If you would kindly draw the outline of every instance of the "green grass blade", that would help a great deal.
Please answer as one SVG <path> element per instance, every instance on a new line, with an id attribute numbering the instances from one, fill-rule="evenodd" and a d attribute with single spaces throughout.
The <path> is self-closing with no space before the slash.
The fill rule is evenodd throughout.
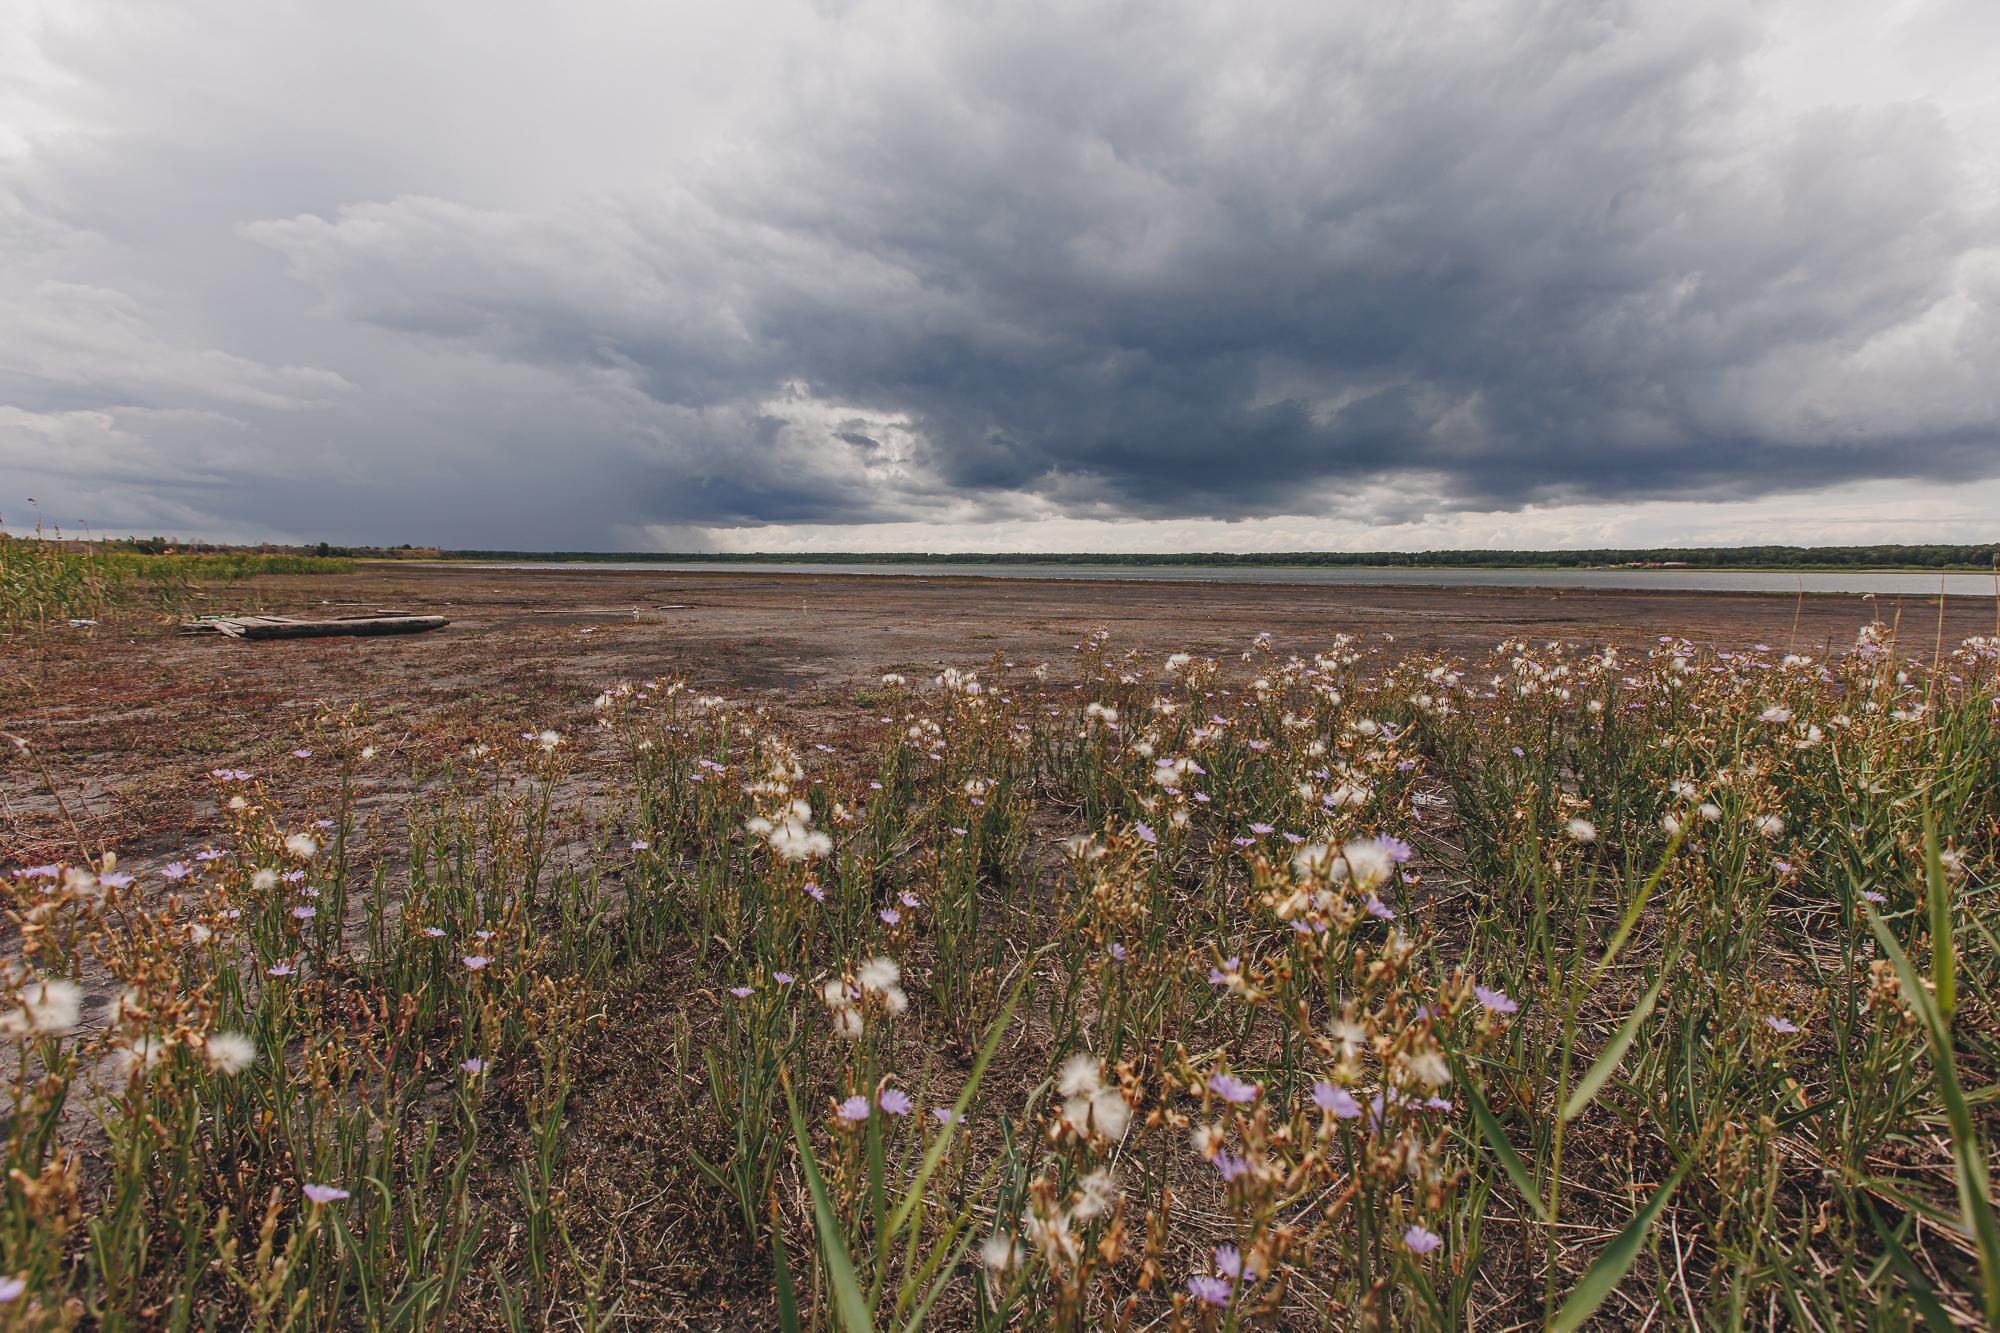
<path id="1" fill-rule="evenodd" d="M 1006 1031 L 1019 1001 L 1034 972 L 1032 962 L 1024 971 L 990 1030 L 965 1084 L 954 1105 L 952 1120 L 944 1126 L 927 1153 L 917 1174 L 889 1220 L 882 1242 L 885 1251 L 907 1223 L 923 1195 L 929 1179 L 940 1163 L 952 1138 L 958 1131 L 988 1064 Z"/>
<path id="2" fill-rule="evenodd" d="M 1583 1111 L 1616 1069 L 1644 1022 L 1654 1007 L 1668 974 L 1664 966 L 1659 976 L 1603 1051 L 1579 1081 L 1561 1112 L 1563 1120 L 1573 1119 Z"/>
<path id="3" fill-rule="evenodd" d="M 1603 1248 L 1552 1318 L 1549 1326 L 1553 1333 L 1571 1333 L 1584 1325 L 1622 1280 L 1642 1249 L 1649 1231 L 1687 1171 L 1689 1164 L 1683 1163 L 1617 1235 Z"/>
<path id="4" fill-rule="evenodd" d="M 1937 1090 L 1948 1120 L 1963 1227 L 1975 1241 L 1982 1283 L 1984 1313 L 1989 1323 L 2000 1325 L 2000 1225 L 1990 1200 L 1990 1181 L 1983 1146 L 1969 1106 L 1959 1086 L 1949 1030 L 1928 988 L 1924 985 L 1892 933 L 1872 907 L 1863 902 L 1872 933 L 1894 966 L 1904 991 L 1921 1018 L 1929 1036 Z"/>
<path id="5" fill-rule="evenodd" d="M 834 1300 L 834 1309 L 841 1325 L 848 1333 L 872 1333 L 872 1320 L 866 1300 L 840 1233 L 838 1220 L 823 1183 L 805 1124 L 787 1079 L 785 1089 L 795 1140 L 814 1206 L 815 1227 Z"/>
<path id="6" fill-rule="evenodd" d="M 1487 1105 L 1473 1081 L 1467 1078 L 1463 1085 L 1477 1125 L 1494 1156 L 1508 1176 L 1521 1197 L 1529 1206 L 1539 1220 L 1547 1222 L 1546 1211 L 1528 1169 L 1516 1152 L 1500 1124 Z"/>
<path id="7" fill-rule="evenodd" d="M 1895 1234 L 1884 1224 L 1873 1205 L 1865 1197 L 1860 1200 L 1863 1211 L 1882 1244 L 1887 1258 L 1908 1289 L 1925 1327 L 1935 1333 L 1952 1333 L 1956 1326 L 1942 1306 L 1928 1280 L 1911 1258 Z"/>
<path id="8" fill-rule="evenodd" d="M 1673 834 L 1660 861 L 1632 900 L 1589 979 L 1589 984 L 1593 984 L 1614 961 L 1636 925 L 1645 905 L 1683 841 L 1685 830 Z"/>
<path id="9" fill-rule="evenodd" d="M 772 1231 L 772 1252 L 775 1294 L 780 1333 L 801 1333 L 801 1325 L 794 1286 L 790 1271 L 786 1247 L 782 1231 L 782 1222 L 774 1195 L 770 1200 L 770 1219 Z"/>
<path id="10" fill-rule="evenodd" d="M 1949 881 L 1942 864 L 1934 817 L 1927 811 L 1924 821 L 1924 845 L 1932 951 L 1932 982 L 1935 988 L 1935 999 L 1942 1021 L 1948 1027 L 1956 1009 L 1956 976 L 1954 938 Z"/>

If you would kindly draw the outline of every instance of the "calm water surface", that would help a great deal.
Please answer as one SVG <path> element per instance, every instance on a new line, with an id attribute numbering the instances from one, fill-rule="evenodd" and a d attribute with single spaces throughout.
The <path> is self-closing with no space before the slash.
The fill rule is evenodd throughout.
<path id="1" fill-rule="evenodd" d="M 1319 586 L 1491 587 L 1850 594 L 1936 596 L 1941 586 L 1950 595 L 1995 597 L 1995 579 L 1987 574 L 1852 571 L 1810 572 L 1695 569 L 1470 569 L 1394 567 L 1166 566 L 991 564 L 940 564 L 772 562 L 734 563 L 633 561 L 589 562 L 491 562 L 485 568 L 575 573 L 606 572 L 763 573 L 1095 581 L 1158 581 Z"/>

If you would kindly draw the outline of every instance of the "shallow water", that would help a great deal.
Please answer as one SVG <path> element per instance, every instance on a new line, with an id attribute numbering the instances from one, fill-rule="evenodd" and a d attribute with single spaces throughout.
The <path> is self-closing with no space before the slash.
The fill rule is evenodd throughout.
<path id="1" fill-rule="evenodd" d="M 548 561 L 480 562 L 480 568 L 578 573 L 647 571 L 714 574 L 759 573 L 1100 581 L 1158 581 L 1317 586 L 1393 586 L 1538 588 L 1933 596 L 1942 588 L 1950 595 L 1995 597 L 1996 581 L 1990 574 L 1881 571 L 1782 571 L 1715 569 L 1532 569 L 1376 567 L 1184 566 L 762 562 L 666 562 L 635 560 L 574 562 Z"/>

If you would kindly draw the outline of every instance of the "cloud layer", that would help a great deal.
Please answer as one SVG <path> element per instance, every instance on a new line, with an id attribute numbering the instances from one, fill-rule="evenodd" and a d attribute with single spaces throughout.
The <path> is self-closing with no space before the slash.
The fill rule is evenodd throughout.
<path id="1" fill-rule="evenodd" d="M 0 228 L 0 501 L 11 524 L 30 493 L 54 516 L 122 529 L 522 546 L 856 544 L 1093 524 L 1141 547 L 1200 524 L 1261 524 L 1327 544 L 1420 544 L 1464 516 L 1764 498 L 1887 480 L 1938 489 L 2000 474 L 2000 191 L 1982 130 L 2000 125 L 1966 52 L 2000 31 L 1984 7 L 1938 1 L 1879 18 L 1860 7 L 1469 0 L 1405 6 L 762 4 L 680 16 L 654 8 L 213 6 L 31 6 L 0 60 Z"/>

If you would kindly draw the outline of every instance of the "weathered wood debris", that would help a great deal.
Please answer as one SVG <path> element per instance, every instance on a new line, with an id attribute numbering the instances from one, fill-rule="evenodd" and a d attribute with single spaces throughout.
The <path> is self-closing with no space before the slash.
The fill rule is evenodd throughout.
<path id="1" fill-rule="evenodd" d="M 215 632 L 233 638 L 256 640 L 335 636 L 407 634 L 437 629 L 447 624 L 447 619 L 441 616 L 394 613 L 373 613 L 353 616 L 311 618 L 265 615 L 205 616 L 183 622 L 183 633 Z"/>

